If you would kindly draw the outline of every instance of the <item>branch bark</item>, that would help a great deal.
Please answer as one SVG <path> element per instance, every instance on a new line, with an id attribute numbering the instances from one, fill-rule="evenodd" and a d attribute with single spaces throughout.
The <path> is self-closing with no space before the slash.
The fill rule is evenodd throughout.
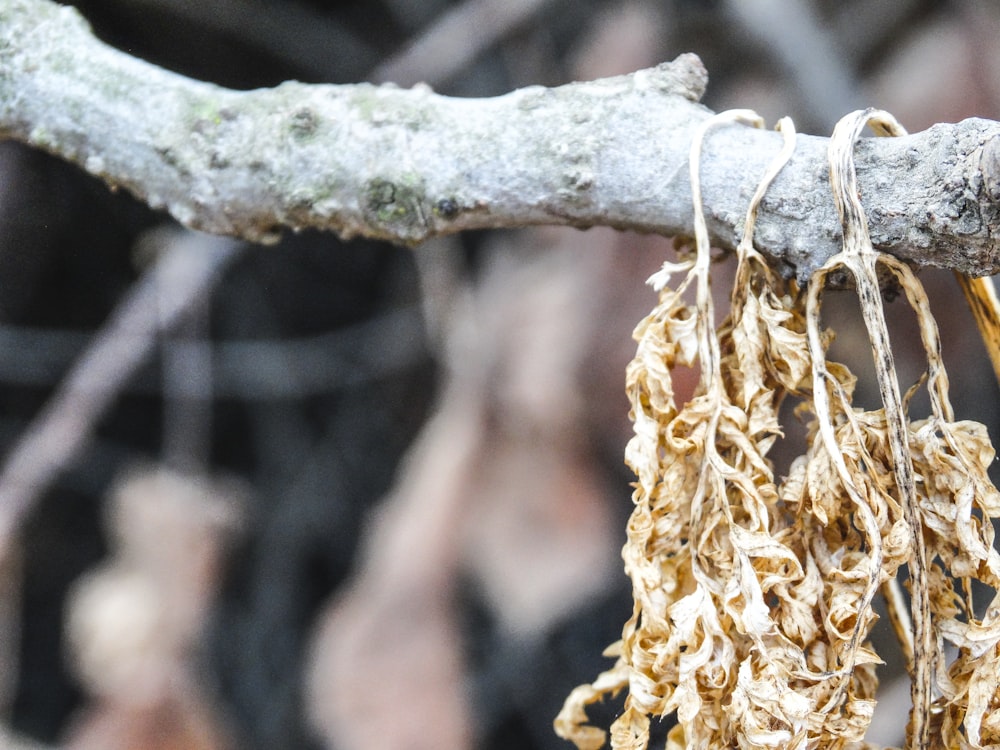
<path id="1" fill-rule="evenodd" d="M 0 136 L 25 142 L 77 164 L 114 187 L 122 187 L 191 228 L 259 241 L 273 240 L 282 229 L 325 228 L 346 237 L 361 235 L 411 244 L 454 231 L 539 224 L 602 225 L 670 235 L 689 233 L 692 219 L 687 163 L 691 133 L 711 112 L 697 103 L 706 85 L 706 72 L 694 54 L 625 76 L 552 88 L 531 87 L 490 99 L 457 99 L 437 95 L 426 87 L 304 85 L 292 81 L 271 89 L 240 92 L 185 78 L 129 56 L 98 41 L 75 10 L 43 0 L 0 0 Z M 905 259 L 979 275 L 1000 271 L 1000 122 L 968 119 L 900 139 L 868 139 L 857 146 L 858 179 L 875 246 Z M 828 187 L 826 138 L 801 137 L 795 156 L 771 188 L 760 213 L 756 237 L 759 249 L 802 280 L 840 248 L 840 228 Z M 750 194 L 781 141 L 777 134 L 735 126 L 712 132 L 703 153 L 703 188 L 710 231 L 719 247 L 735 247 Z"/>

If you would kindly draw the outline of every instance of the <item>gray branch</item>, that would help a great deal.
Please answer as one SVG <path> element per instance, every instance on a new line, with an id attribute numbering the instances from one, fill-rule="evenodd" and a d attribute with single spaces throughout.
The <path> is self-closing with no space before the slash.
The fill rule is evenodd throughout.
<path id="1" fill-rule="evenodd" d="M 601 225 L 669 235 L 689 233 L 692 219 L 687 160 L 692 133 L 711 112 L 697 103 L 706 85 L 706 72 L 694 54 L 625 76 L 552 88 L 530 87 L 488 100 L 441 97 L 426 87 L 304 85 L 291 81 L 272 89 L 238 92 L 185 78 L 129 56 L 96 40 L 75 10 L 43 0 L 0 0 L 0 136 L 26 142 L 74 163 L 193 228 L 260 241 L 273 240 L 282 229 L 318 228 L 411 244 L 460 230 L 546 224 Z M 1000 235 L 1000 122 L 969 120 L 900 139 L 867 139 L 857 147 L 859 183 L 876 245 L 901 257 L 979 275 L 1000 271 L 996 237 Z M 840 230 L 827 183 L 826 138 L 801 137 L 795 156 L 768 192 L 757 229 L 757 245 L 790 273 L 805 278 L 838 248 Z M 703 188 L 710 229 L 719 247 L 734 247 L 750 194 L 781 141 L 776 133 L 731 125 L 709 135 L 703 158 Z"/>

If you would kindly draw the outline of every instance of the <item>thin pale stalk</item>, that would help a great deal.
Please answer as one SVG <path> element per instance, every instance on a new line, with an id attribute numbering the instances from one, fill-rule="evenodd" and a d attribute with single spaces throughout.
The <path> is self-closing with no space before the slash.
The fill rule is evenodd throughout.
<path id="1" fill-rule="evenodd" d="M 1000 305 L 992 278 L 973 278 L 956 271 L 955 276 L 962 290 L 988 353 L 995 375 L 1000 384 Z"/>
<path id="2" fill-rule="evenodd" d="M 871 244 L 865 214 L 860 202 L 853 160 L 853 147 L 865 125 L 874 120 L 873 128 L 885 134 L 898 134 L 901 129 L 889 114 L 873 110 L 854 112 L 842 119 L 835 129 L 830 144 L 830 164 L 831 186 L 844 229 L 844 251 L 835 258 L 854 275 L 862 313 L 873 352 L 876 373 L 884 408 L 895 477 L 905 520 L 911 531 L 913 548 L 909 561 L 913 631 L 913 663 L 911 689 L 912 706 L 908 743 L 910 748 L 922 750 L 929 747 L 932 665 L 935 649 L 930 609 L 926 552 L 916 499 L 912 461 L 907 440 L 907 422 L 896 376 L 876 270 L 878 256 Z"/>

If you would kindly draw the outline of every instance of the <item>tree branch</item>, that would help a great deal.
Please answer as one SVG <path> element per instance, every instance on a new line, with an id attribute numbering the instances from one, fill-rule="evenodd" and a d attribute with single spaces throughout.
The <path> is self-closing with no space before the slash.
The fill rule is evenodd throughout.
<path id="1" fill-rule="evenodd" d="M 305 85 L 291 81 L 272 89 L 238 92 L 187 79 L 126 55 L 96 40 L 75 10 L 42 0 L 0 0 L 0 136 L 26 142 L 74 163 L 194 228 L 260 241 L 272 240 L 282 227 L 330 229 L 345 237 L 360 235 L 410 243 L 461 230 L 546 224 L 601 225 L 667 234 L 688 233 L 692 218 L 687 161 L 692 130 L 711 112 L 697 103 L 706 83 L 706 72 L 694 54 L 631 75 L 549 89 L 534 86 L 491 99 L 455 99 L 437 95 L 425 87 Z M 1000 271 L 1000 123 L 969 119 L 901 139 L 867 139 L 856 148 L 859 182 L 875 245 L 906 259 L 980 275 Z M 759 248 L 802 280 L 839 248 L 840 230 L 827 183 L 826 138 L 801 137 L 795 156 L 775 182 L 762 208 L 756 236 Z M 781 141 L 777 134 L 735 126 L 712 132 L 703 154 L 703 187 L 710 230 L 719 247 L 734 248 L 750 194 Z"/>

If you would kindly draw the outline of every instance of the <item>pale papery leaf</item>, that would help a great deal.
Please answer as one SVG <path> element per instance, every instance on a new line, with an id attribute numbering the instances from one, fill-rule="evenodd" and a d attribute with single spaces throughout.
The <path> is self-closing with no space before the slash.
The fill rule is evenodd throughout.
<path id="1" fill-rule="evenodd" d="M 771 291 L 763 296 L 760 308 L 760 316 L 767 329 L 766 339 L 768 346 L 768 360 L 782 386 L 788 390 L 801 390 L 811 372 L 811 362 L 807 354 L 807 344 L 805 330 L 805 322 L 801 312 L 794 307 L 794 301 L 786 296 L 779 300 Z"/>
<path id="2" fill-rule="evenodd" d="M 660 269 L 648 278 L 646 283 L 652 287 L 656 292 L 660 292 L 669 286 L 670 281 L 673 276 L 677 274 L 687 274 L 693 266 L 693 259 L 677 262 L 664 262 Z"/>
<path id="3" fill-rule="evenodd" d="M 623 714 L 611 725 L 611 747 L 617 750 L 642 750 L 647 747 L 650 729 L 649 730 L 650 720 L 646 712 L 638 711 L 631 707 L 627 707 Z"/>
<path id="4" fill-rule="evenodd" d="M 676 715 L 665 746 L 671 749 L 875 750 L 864 738 L 873 716 L 881 657 L 867 640 L 876 620 L 874 595 L 908 567 L 914 604 L 912 618 L 899 613 L 900 597 L 887 598 L 897 634 L 916 671 L 910 746 L 961 748 L 997 747 L 1000 730 L 1000 556 L 994 548 L 993 520 L 1000 514 L 1000 495 L 986 473 L 995 455 L 984 426 L 953 418 L 936 325 L 920 283 L 904 264 L 873 250 L 853 194 L 852 144 L 867 119 L 882 135 L 902 132 L 887 114 L 865 112 L 846 117 L 831 142 L 831 183 L 845 219 L 845 251 L 830 261 L 803 291 L 785 284 L 752 247 L 755 210 L 768 184 L 794 149 L 793 130 L 784 125 L 785 145 L 752 199 L 740 245 L 728 317 L 716 327 L 709 277 L 711 265 L 698 181 L 699 137 L 691 154 L 695 223 L 694 256 L 666 265 L 650 279 L 660 295 L 658 305 L 636 328 L 637 353 L 625 374 L 635 433 L 626 450 L 626 461 L 637 476 L 623 559 L 633 585 L 634 611 L 623 630 L 616 667 L 566 701 L 560 733 L 588 750 L 600 735 L 586 725 L 585 705 L 627 686 L 626 710 L 611 727 L 612 747 L 646 750 L 651 716 Z M 851 405 L 856 379 L 849 369 L 825 356 L 834 332 L 820 326 L 821 293 L 827 276 L 839 268 L 855 278 L 884 398 L 882 408 L 862 411 Z M 895 383 L 875 265 L 895 276 L 917 319 L 928 364 L 925 384 L 930 396 L 931 416 L 913 421 Z M 782 479 L 775 477 L 768 453 L 783 432 L 780 407 L 787 397 L 801 400 L 795 417 L 807 421 L 807 446 Z M 671 371 L 678 366 L 700 368 L 699 389 L 685 404 L 676 404 Z M 972 609 L 971 579 L 993 589 L 993 602 L 981 618 Z M 739 111 L 711 118 L 702 130 L 732 121 L 757 122 L 750 113 Z M 946 641 L 957 651 L 949 663 L 939 644 Z M 674 290 L 667 284 L 680 273 L 684 278 Z M 693 288 L 695 304 L 682 299 Z"/>
<path id="5" fill-rule="evenodd" d="M 586 706 L 603 699 L 609 695 L 614 695 L 627 685 L 628 673 L 624 662 L 619 661 L 613 668 L 602 673 L 592 684 L 579 686 L 570 693 L 554 722 L 554 728 L 557 735 L 572 742 L 581 750 L 597 750 L 604 746 L 607 734 L 604 730 L 587 724 Z"/>

